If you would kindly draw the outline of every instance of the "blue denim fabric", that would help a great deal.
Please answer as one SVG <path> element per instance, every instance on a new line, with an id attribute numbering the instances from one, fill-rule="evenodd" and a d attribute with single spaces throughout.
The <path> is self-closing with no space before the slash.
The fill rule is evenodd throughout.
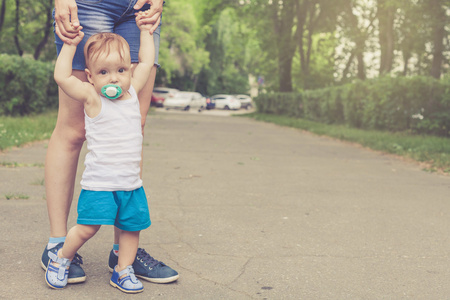
<path id="1" fill-rule="evenodd" d="M 73 62 L 73 69 L 80 70 L 85 70 L 85 62 L 83 50 L 87 39 L 94 34 L 101 32 L 112 32 L 123 36 L 130 46 L 131 62 L 138 63 L 138 56 L 140 41 L 140 32 L 135 22 L 135 11 L 133 7 L 138 0 L 99 0 L 77 0 L 78 12 L 78 16 L 80 23 L 83 28 L 84 36 L 83 41 L 78 45 Z M 159 43 L 161 26 L 161 22 L 153 35 L 155 44 L 155 64 L 159 67 L 158 61 Z M 55 43 L 57 47 L 57 52 L 59 56 L 63 43 L 60 38 L 55 33 Z M 146 4 L 140 10 L 145 10 L 149 9 L 150 5 Z M 55 15 L 55 11 L 53 11 L 53 18 Z"/>

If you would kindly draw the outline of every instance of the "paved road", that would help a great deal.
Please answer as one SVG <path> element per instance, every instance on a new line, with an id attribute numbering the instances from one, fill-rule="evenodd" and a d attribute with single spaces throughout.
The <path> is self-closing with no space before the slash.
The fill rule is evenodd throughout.
<path id="1" fill-rule="evenodd" d="M 164 285 L 145 283 L 145 292 L 132 298 L 147 299 L 447 299 L 450 294 L 450 188 L 449 177 L 424 172 L 415 164 L 405 162 L 349 144 L 287 128 L 242 118 L 193 113 L 159 111 L 150 115 L 145 140 L 144 180 L 151 209 L 152 226 L 141 234 L 141 246 L 180 272 L 180 279 L 176 283 Z M 43 186 L 43 166 L 46 142 L 0 154 L 0 161 L 17 163 L 16 167 L 0 167 L 0 299 L 41 299 L 53 296 L 68 299 L 119 299 L 125 295 L 110 286 L 106 262 L 112 242 L 112 228 L 106 226 L 81 250 L 88 279 L 84 284 L 70 285 L 62 292 L 48 289 L 38 262 L 48 235 L 48 225 Z M 69 224 L 74 224 L 76 211 L 74 202 Z M 6 200 L 6 194 L 18 198 Z"/>

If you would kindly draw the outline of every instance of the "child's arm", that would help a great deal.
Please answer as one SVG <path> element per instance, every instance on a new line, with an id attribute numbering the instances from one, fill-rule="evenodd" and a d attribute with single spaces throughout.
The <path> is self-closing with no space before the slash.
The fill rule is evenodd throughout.
<path id="1" fill-rule="evenodd" d="M 92 87 L 89 83 L 83 82 L 79 79 L 72 75 L 72 63 L 76 50 L 77 46 L 82 39 L 84 35 L 81 31 L 78 36 L 72 40 L 72 44 L 64 44 L 59 54 L 55 65 L 54 78 L 59 87 L 69 96 L 77 101 L 86 102 L 91 91 Z"/>
<path id="2" fill-rule="evenodd" d="M 150 75 L 151 68 L 153 67 L 155 58 L 155 49 L 153 37 L 149 32 L 151 28 L 151 24 L 142 24 L 140 21 L 146 17 L 145 12 L 139 12 L 136 19 L 136 23 L 140 30 L 140 41 L 139 58 L 139 62 L 135 69 L 133 73 L 132 84 L 138 94 L 146 84 Z"/>

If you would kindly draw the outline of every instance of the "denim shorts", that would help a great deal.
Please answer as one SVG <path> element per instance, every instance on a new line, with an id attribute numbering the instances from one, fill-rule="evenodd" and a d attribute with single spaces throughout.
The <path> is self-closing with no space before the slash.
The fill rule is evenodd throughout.
<path id="1" fill-rule="evenodd" d="M 140 41 L 140 32 L 135 21 L 135 11 L 133 7 L 138 0 L 77 0 L 78 12 L 78 16 L 80 23 L 83 28 L 84 36 L 83 40 L 79 43 L 73 60 L 73 64 L 72 68 L 78 70 L 85 70 L 84 46 L 88 38 L 94 34 L 101 32 L 109 32 L 116 33 L 125 38 L 129 45 L 132 63 L 137 63 Z M 155 65 L 160 66 L 158 63 L 158 57 L 160 38 L 161 22 L 153 35 L 155 46 Z M 55 34 L 55 42 L 58 56 L 62 48 L 64 42 Z M 150 5 L 146 4 L 140 10 L 145 10 L 149 9 Z M 53 10 L 53 19 L 55 15 L 55 10 Z"/>
<path id="2" fill-rule="evenodd" d="M 122 230 L 129 231 L 139 231 L 148 228 L 151 224 L 147 199 L 143 187 L 130 191 L 92 191 L 82 189 L 79 197 L 77 209 L 78 214 L 77 223 L 85 225 L 114 225 Z"/>

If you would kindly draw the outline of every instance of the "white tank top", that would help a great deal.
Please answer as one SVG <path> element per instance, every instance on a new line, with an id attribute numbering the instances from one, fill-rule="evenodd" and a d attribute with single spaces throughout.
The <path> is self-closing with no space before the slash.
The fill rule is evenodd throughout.
<path id="1" fill-rule="evenodd" d="M 134 88 L 130 86 L 131 99 L 123 100 L 110 100 L 100 95 L 102 105 L 101 110 L 98 116 L 91 118 L 85 114 L 85 125 L 88 154 L 85 159 L 85 170 L 82 176 L 81 185 L 83 189 L 97 191 L 129 191 L 142 187 L 142 181 L 140 177 L 140 166 L 143 137 L 141 127 L 141 118 L 138 98 Z"/>

